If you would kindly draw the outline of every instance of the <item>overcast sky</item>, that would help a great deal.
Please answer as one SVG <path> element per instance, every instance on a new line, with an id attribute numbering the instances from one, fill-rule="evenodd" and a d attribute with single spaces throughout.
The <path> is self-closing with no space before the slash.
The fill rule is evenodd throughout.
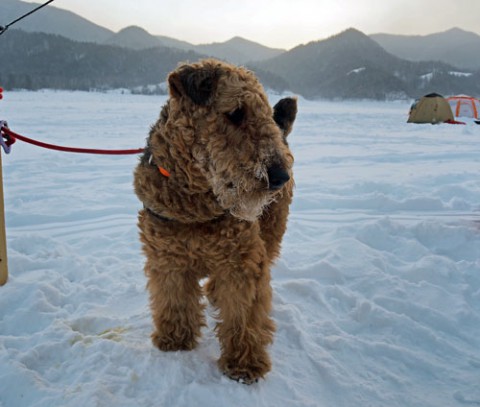
<path id="1" fill-rule="evenodd" d="M 239 36 L 268 46 L 289 49 L 300 44 L 329 37 L 353 26 L 366 34 L 382 33 L 423 35 L 458 27 L 480 34 L 480 0 L 239 0 L 56 0 L 50 5 L 72 11 L 101 26 L 116 31 L 131 25 L 137 25 L 156 35 L 164 35 L 196 44 L 225 41 L 234 36 Z M 27 0 L 42 4 L 45 0 Z"/>

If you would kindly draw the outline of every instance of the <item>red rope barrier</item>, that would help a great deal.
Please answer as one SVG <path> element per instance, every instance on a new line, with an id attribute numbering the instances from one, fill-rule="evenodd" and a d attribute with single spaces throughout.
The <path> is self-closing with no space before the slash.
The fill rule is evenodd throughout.
<path id="1" fill-rule="evenodd" d="M 16 133 L 12 131 L 6 127 L 2 127 L 1 132 L 13 139 L 9 144 L 13 144 L 14 140 L 17 139 L 30 144 L 40 147 L 53 150 L 66 152 L 77 153 L 92 154 L 115 155 L 119 155 L 138 154 L 143 152 L 145 150 L 142 148 L 137 149 L 115 150 L 95 149 L 85 148 L 81 148 L 61 146 L 46 143 L 29 138 Z"/>

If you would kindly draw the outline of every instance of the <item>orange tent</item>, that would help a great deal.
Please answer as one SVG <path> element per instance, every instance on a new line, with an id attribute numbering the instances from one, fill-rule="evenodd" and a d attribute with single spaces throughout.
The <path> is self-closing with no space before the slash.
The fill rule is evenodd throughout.
<path id="1" fill-rule="evenodd" d="M 469 96 L 463 95 L 448 97 L 447 100 L 451 107 L 452 111 L 456 117 L 471 117 L 476 119 L 480 118 L 480 100 Z"/>

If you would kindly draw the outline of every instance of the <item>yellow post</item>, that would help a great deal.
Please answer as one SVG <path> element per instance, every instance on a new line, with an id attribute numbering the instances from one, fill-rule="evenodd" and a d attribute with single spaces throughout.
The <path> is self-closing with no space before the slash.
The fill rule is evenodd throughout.
<path id="1" fill-rule="evenodd" d="M 6 234 L 5 217 L 4 204 L 3 185 L 2 164 L 2 160 L 1 158 L 2 154 L 0 148 L 0 286 L 6 284 L 8 277 L 8 268 L 7 253 Z"/>

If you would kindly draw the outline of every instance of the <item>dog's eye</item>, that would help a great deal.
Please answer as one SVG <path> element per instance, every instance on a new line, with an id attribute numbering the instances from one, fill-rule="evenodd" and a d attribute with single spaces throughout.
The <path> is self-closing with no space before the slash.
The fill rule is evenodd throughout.
<path id="1" fill-rule="evenodd" d="M 232 124 L 236 125 L 240 125 L 243 121 L 245 117 L 245 109 L 242 107 L 236 109 L 231 112 L 225 114 L 227 118 Z"/>

